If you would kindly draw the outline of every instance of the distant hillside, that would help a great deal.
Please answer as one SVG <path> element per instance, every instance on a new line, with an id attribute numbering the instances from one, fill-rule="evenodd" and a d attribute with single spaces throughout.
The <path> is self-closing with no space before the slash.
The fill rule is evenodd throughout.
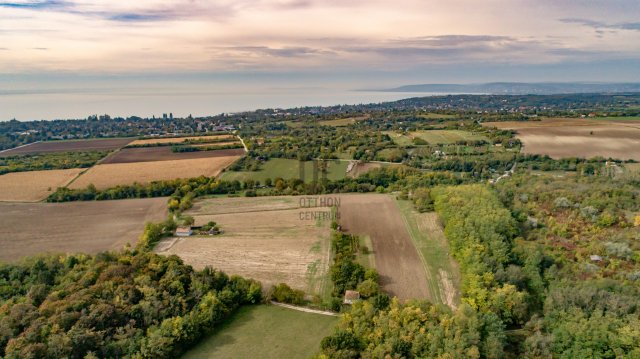
<path id="1" fill-rule="evenodd" d="M 424 84 L 403 86 L 381 91 L 400 92 L 448 93 L 469 94 L 513 94 L 517 95 L 532 94 L 558 94 L 581 93 L 611 93 L 634 92 L 640 92 L 640 83 L 535 83 L 523 83 L 495 82 L 497 83 L 473 84 Z"/>

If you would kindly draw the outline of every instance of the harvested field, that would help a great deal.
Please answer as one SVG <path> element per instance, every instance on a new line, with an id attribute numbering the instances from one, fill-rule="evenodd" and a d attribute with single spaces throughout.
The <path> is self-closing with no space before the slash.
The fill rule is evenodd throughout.
<path id="1" fill-rule="evenodd" d="M 590 158 L 598 156 L 625 160 L 630 159 L 640 160 L 640 122 L 632 120 L 612 120 L 572 119 L 561 118 L 557 119 L 545 119 L 540 121 L 512 122 L 487 122 L 482 125 L 487 126 L 517 130 L 517 136 L 524 144 L 523 149 L 524 153 L 548 155 L 553 158 L 576 157 Z"/>
<path id="2" fill-rule="evenodd" d="M 0 152 L 0 156 L 9 156 L 27 154 L 55 152 L 86 151 L 111 151 L 123 147 L 133 140 L 130 138 L 116 138 L 112 139 L 100 139 L 80 140 L 54 141 L 38 142 L 24 146 Z"/>
<path id="3" fill-rule="evenodd" d="M 154 147 L 126 148 L 121 150 L 104 159 L 100 164 L 130 163 L 139 162 L 167 161 L 218 157 L 241 156 L 245 153 L 242 148 L 236 149 L 229 149 L 210 151 L 180 152 L 172 152 L 171 148 L 167 146 L 162 147 Z"/>
<path id="4" fill-rule="evenodd" d="M 166 198 L 108 201 L 56 203 L 0 203 L 0 210 L 2 214 L 2 226 L 0 226 L 0 261 L 15 261 L 24 256 L 34 255 L 43 252 L 68 253 L 96 253 L 100 251 L 120 249 L 127 243 L 134 245 L 144 229 L 144 223 L 148 221 L 160 221 L 166 217 Z"/>
<path id="5" fill-rule="evenodd" d="M 168 180 L 180 178 L 188 178 L 197 177 L 202 175 L 210 177 L 219 175 L 222 170 L 237 160 L 241 156 L 228 156 L 224 157 L 213 157 L 209 158 L 148 162 L 122 163 L 99 164 L 93 167 L 75 180 L 69 187 L 75 189 L 86 188 L 89 184 L 93 184 L 99 189 L 104 189 L 114 187 L 118 185 L 129 185 L 135 182 L 140 183 L 146 183 L 158 180 Z"/>
<path id="6" fill-rule="evenodd" d="M 22 172 L 17 172 L 0 175 L 0 201 L 35 202 L 43 200 L 59 187 L 64 187 L 86 169 L 76 169 L 54 170 Z"/>
<path id="7" fill-rule="evenodd" d="M 182 143 L 188 140 L 216 140 L 224 138 L 230 138 L 228 139 L 237 138 L 233 135 L 212 135 L 210 136 L 204 136 L 186 137 L 164 138 L 157 138 L 138 140 L 129 143 L 130 146 L 147 145 L 160 144 L 168 144 L 166 143 L 175 144 Z"/>
<path id="8" fill-rule="evenodd" d="M 404 300 L 413 299 L 427 299 L 432 297 L 427 285 L 427 278 L 423 264 L 409 233 L 405 222 L 393 197 L 379 194 L 340 195 L 339 220 L 343 230 L 349 233 L 359 235 L 367 235 L 371 238 L 375 260 L 376 268 L 380 274 L 380 282 L 382 289 L 392 295 Z"/>
<path id="9" fill-rule="evenodd" d="M 185 213 L 195 218 L 197 226 L 213 221 L 219 224 L 224 233 L 216 236 L 196 236 L 185 238 L 165 240 L 157 245 L 156 251 L 161 254 L 177 254 L 187 263 L 197 268 L 208 266 L 222 270 L 230 274 L 237 274 L 261 281 L 266 287 L 283 282 L 295 288 L 311 293 L 322 295 L 326 287 L 330 248 L 330 220 L 300 218 L 302 213 L 320 211 L 330 214 L 330 209 L 325 207 L 309 208 L 300 208 L 300 197 L 263 197 L 259 198 L 216 198 L 197 201 L 192 209 Z"/>

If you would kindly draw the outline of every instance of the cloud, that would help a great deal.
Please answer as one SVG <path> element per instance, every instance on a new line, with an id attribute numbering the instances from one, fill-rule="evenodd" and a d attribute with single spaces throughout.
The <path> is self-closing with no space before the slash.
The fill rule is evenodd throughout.
<path id="1" fill-rule="evenodd" d="M 564 18 L 559 20 L 562 21 L 560 22 L 577 24 L 581 25 L 595 29 L 598 33 L 602 33 L 602 29 L 615 30 L 623 30 L 640 31 L 640 22 L 627 22 L 615 23 L 611 24 L 603 22 L 588 19 L 578 18 Z"/>
<path id="2" fill-rule="evenodd" d="M 27 1 L 0 2 L 0 7 L 13 8 L 19 9 L 42 10 L 58 10 L 67 8 L 73 5 L 66 1 L 55 0 L 35 1 L 31 1 L 27 0 Z"/>
<path id="3" fill-rule="evenodd" d="M 210 19 L 228 16 L 232 13 L 232 7 L 216 5 L 215 3 L 197 2 L 190 0 L 186 0 L 176 3 L 153 3 L 136 2 L 134 6 L 124 6 L 109 2 L 101 3 L 95 3 L 89 0 L 73 0 L 69 1 L 59 0 L 33 0 L 15 1 L 8 2 L 0 2 L 0 7 L 29 11 L 34 11 L 50 13 L 60 13 L 92 18 L 98 18 L 110 21 L 129 23 L 163 21 L 183 19 L 206 16 Z"/>
<path id="4" fill-rule="evenodd" d="M 322 54 L 328 54 L 333 52 L 322 49 L 307 47 L 287 47 L 277 48 L 265 46 L 236 46 L 232 47 L 223 47 L 225 48 L 213 47 L 209 49 L 214 50 L 220 50 L 224 51 L 227 50 L 231 53 L 235 53 L 237 55 L 253 54 L 254 55 L 265 55 L 273 57 L 277 57 L 288 58 Z"/>

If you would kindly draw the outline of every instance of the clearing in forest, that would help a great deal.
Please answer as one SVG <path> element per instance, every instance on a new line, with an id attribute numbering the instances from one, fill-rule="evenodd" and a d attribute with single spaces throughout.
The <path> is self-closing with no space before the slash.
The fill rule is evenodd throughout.
<path id="1" fill-rule="evenodd" d="M 292 358 L 311 358 L 320 351 L 320 343 L 323 338 L 331 334 L 340 319 L 336 317 L 298 311 L 271 305 L 259 305 L 255 306 L 244 306 L 213 332 L 211 336 L 203 340 L 184 355 L 182 359 L 209 358 L 260 358 L 269 359 Z"/>

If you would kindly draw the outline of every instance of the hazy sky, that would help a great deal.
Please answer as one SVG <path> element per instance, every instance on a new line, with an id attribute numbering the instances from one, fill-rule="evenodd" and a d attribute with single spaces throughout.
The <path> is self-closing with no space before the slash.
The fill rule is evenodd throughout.
<path id="1" fill-rule="evenodd" d="M 257 84 L 270 87 L 315 86 L 354 88 L 427 83 L 460 83 L 496 81 L 640 81 L 640 0 L 400 0 L 173 0 L 0 0 L 0 95 L 17 91 L 37 91 L 49 88 L 103 88 L 109 84 L 118 87 L 153 87 L 159 83 L 183 85 L 202 82 L 214 82 L 223 86 Z"/>

